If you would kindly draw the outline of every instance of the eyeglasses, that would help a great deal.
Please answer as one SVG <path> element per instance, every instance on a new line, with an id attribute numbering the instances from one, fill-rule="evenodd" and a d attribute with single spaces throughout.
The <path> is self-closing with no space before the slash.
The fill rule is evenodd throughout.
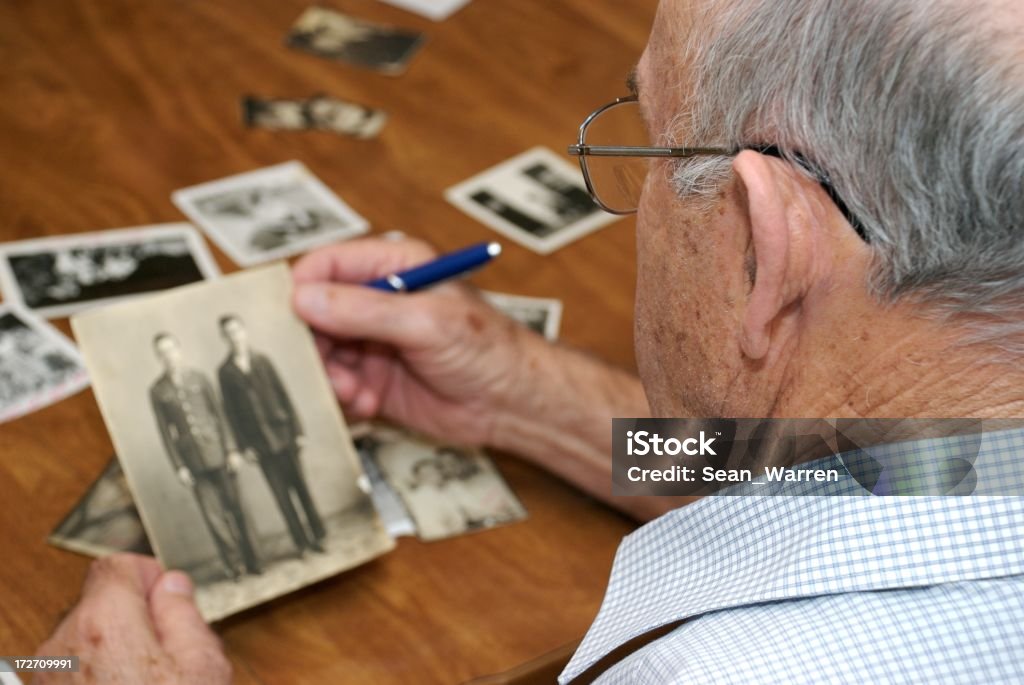
<path id="1" fill-rule="evenodd" d="M 601 107 L 588 116 L 580 126 L 577 144 L 568 147 L 568 154 L 578 158 L 586 186 L 594 202 L 605 211 L 619 215 L 636 213 L 651 158 L 689 158 L 701 156 L 734 156 L 744 149 L 751 149 L 767 155 L 784 158 L 779 148 L 772 145 L 752 145 L 737 149 L 717 147 L 652 147 L 639 108 L 638 97 L 627 95 Z M 853 215 L 828 181 L 797 153 L 789 155 L 807 171 L 812 173 L 846 219 L 866 242 L 866 233 L 860 221 Z"/>

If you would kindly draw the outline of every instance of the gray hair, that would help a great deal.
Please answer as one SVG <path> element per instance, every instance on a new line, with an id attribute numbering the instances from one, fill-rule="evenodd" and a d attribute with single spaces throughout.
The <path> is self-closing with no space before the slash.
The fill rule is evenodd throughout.
<path id="1" fill-rule="evenodd" d="M 875 254 L 868 287 L 881 302 L 913 296 L 953 323 L 966 313 L 973 340 L 983 340 L 1024 355 L 1024 74 L 1019 17 L 1000 24 L 992 3 L 971 7 L 969 3 L 868 0 L 708 0 L 701 5 L 706 12 L 691 28 L 683 44 L 683 61 L 694 70 L 691 94 L 668 135 L 679 143 L 738 147 L 774 143 L 792 160 L 797 152 L 810 161 L 812 174 L 830 181 L 864 228 Z M 729 159 L 706 158 L 680 163 L 672 178 L 682 195 L 708 195 L 730 177 Z"/>

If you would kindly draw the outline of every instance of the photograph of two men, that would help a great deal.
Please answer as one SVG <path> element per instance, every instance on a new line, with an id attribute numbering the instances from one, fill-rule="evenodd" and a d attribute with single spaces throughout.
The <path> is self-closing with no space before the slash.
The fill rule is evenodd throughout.
<path id="1" fill-rule="evenodd" d="M 0 542 L 0 685 L 347 683 L 367 684 L 1024 683 L 1024 9 L 1006 1 L 572 0 L 261 0 L 200 3 L 58 0 L 0 5 L 0 151 Z"/>

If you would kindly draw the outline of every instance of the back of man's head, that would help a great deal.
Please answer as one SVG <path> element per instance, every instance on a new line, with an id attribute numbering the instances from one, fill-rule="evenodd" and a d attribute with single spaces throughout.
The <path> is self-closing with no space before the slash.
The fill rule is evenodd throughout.
<path id="1" fill-rule="evenodd" d="M 670 134 L 676 143 L 718 144 L 738 148 L 759 144 L 777 144 L 787 156 L 798 153 L 811 162 L 815 172 L 829 180 L 862 224 L 876 257 L 869 280 L 874 294 L 885 302 L 912 295 L 928 303 L 934 312 L 970 322 L 973 338 L 994 342 L 1017 353 L 1024 353 L 1024 113 L 1023 11 L 1010 2 L 912 2 L 905 0 L 841 0 L 833 2 L 805 0 L 708 0 L 678 47 L 692 73 L 684 81 L 691 86 Z M 680 164 L 673 180 L 684 196 L 716 189 L 729 173 L 729 159 L 704 158 Z"/>

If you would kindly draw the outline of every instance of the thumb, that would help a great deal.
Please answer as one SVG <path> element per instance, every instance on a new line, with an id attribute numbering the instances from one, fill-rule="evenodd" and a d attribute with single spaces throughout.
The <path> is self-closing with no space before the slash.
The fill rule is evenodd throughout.
<path id="1" fill-rule="evenodd" d="M 361 286 L 316 283 L 296 285 L 294 296 L 295 310 L 306 322 L 319 331 L 348 339 L 364 339 L 405 348 L 421 346 L 431 340 L 438 329 L 428 302 L 413 295 L 396 295 Z"/>
<path id="2" fill-rule="evenodd" d="M 161 645 L 184 670 L 199 672 L 203 667 L 219 668 L 219 662 L 224 660 L 220 641 L 203 619 L 196 606 L 193 596 L 193 586 L 188 576 L 180 571 L 168 571 L 163 574 L 152 589 L 149 598 L 151 616 Z"/>

